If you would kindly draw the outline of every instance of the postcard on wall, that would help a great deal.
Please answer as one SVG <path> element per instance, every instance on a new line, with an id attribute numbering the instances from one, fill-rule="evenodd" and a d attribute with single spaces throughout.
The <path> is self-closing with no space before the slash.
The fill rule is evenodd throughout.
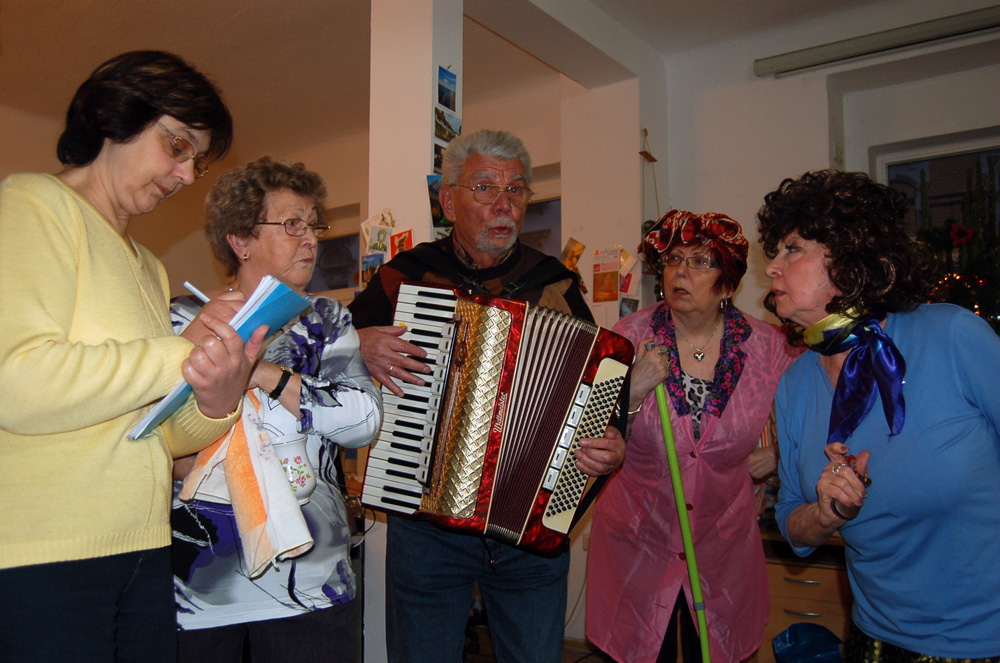
<path id="1" fill-rule="evenodd" d="M 392 229 L 387 226 L 373 226 L 370 230 L 370 241 L 368 247 L 369 252 L 388 252 L 389 248 L 389 240 Z"/>
<path id="2" fill-rule="evenodd" d="M 445 142 L 449 142 L 461 133 L 461 119 L 454 113 L 447 110 L 436 107 L 434 110 L 435 120 L 435 130 L 434 135 Z"/>
<path id="3" fill-rule="evenodd" d="M 413 245 L 412 238 L 412 229 L 408 229 L 403 232 L 391 235 L 390 240 L 390 258 L 394 257 L 399 253 L 411 249 Z"/>
<path id="4" fill-rule="evenodd" d="M 560 259 L 565 266 L 572 271 L 576 271 L 578 261 L 585 247 L 583 244 L 571 237 L 567 242 L 562 252 Z"/>
<path id="5" fill-rule="evenodd" d="M 443 210 L 441 206 L 439 197 L 442 179 L 440 174 L 427 175 L 427 181 L 431 218 L 431 225 L 432 229 L 443 228 L 450 232 L 452 224 L 444 215 Z"/>
<path id="6" fill-rule="evenodd" d="M 633 275 L 629 273 L 622 273 L 620 277 L 620 292 L 623 294 L 630 294 L 630 289 L 633 282 Z"/>
<path id="7" fill-rule="evenodd" d="M 436 138 L 433 141 L 433 170 L 435 174 L 440 175 L 442 172 L 442 167 L 443 153 L 447 147 L 447 143 Z"/>
<path id="8" fill-rule="evenodd" d="M 372 216 L 365 220 L 361 223 L 360 232 L 363 241 L 366 248 L 366 252 L 375 251 L 388 252 L 387 246 L 389 235 L 392 229 L 396 227 L 396 221 L 392 213 L 391 209 L 387 207 L 380 213 Z M 373 236 L 374 229 L 381 227 L 389 228 L 390 232 L 384 235 L 382 244 L 386 248 L 374 248 L 372 244 L 375 238 Z"/>
<path id="9" fill-rule="evenodd" d="M 362 288 L 366 287 L 383 263 L 385 254 L 381 253 L 373 253 L 362 256 L 361 263 L 361 280 Z"/>
<path id="10" fill-rule="evenodd" d="M 638 311 L 639 304 L 639 299 L 628 297 L 621 297 L 619 305 L 619 314 L 620 318 L 624 318 Z"/>
<path id="11" fill-rule="evenodd" d="M 453 112 L 456 110 L 457 94 L 457 75 L 444 67 L 439 67 L 438 76 L 438 99 L 437 103 L 442 107 Z"/>
<path id="12" fill-rule="evenodd" d="M 620 257 L 618 247 L 595 251 L 593 269 L 593 299 L 594 303 L 617 301 L 620 285 Z"/>
<path id="13" fill-rule="evenodd" d="M 632 255 L 618 243 L 616 247 L 620 252 L 621 273 L 626 274 L 630 273 L 637 261 L 635 256 Z"/>

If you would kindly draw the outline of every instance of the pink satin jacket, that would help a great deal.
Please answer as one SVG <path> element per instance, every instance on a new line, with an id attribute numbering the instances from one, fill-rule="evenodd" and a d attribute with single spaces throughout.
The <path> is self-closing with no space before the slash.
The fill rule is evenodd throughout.
<path id="1" fill-rule="evenodd" d="M 770 413 L 779 378 L 798 353 L 787 345 L 784 335 L 767 323 L 733 310 L 726 315 L 722 357 L 716 367 L 716 377 L 707 405 L 714 403 L 714 411 L 702 412 L 701 437 L 696 443 L 682 390 L 668 378 L 668 403 L 702 585 L 713 661 L 740 661 L 750 656 L 760 646 L 769 613 L 767 578 L 748 463 Z M 655 395 L 650 392 L 632 426 L 623 465 L 597 501 L 592 527 L 588 564 L 586 632 L 589 639 L 621 663 L 651 663 L 656 660 L 679 592 L 683 590 L 694 618 L 689 580 Z M 614 329 L 636 343 L 651 336 L 668 346 L 672 368 L 678 372 L 676 341 L 666 305 L 659 303 L 621 320 Z"/>

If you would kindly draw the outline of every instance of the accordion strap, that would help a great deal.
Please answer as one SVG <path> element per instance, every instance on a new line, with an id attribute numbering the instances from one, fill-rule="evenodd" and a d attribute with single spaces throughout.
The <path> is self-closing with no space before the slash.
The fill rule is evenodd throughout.
<path id="1" fill-rule="evenodd" d="M 569 270 L 556 258 L 535 252 L 540 259 L 518 279 L 505 284 L 500 293 L 491 293 L 482 281 L 463 273 L 453 255 L 444 248 L 441 241 L 430 243 L 423 243 L 397 256 L 401 271 L 419 280 L 427 272 L 436 273 L 456 285 L 467 289 L 475 294 L 489 294 L 507 298 L 517 298 L 522 293 L 526 293 L 566 278 L 572 278 L 575 283 L 579 283 L 579 275 Z M 525 252 L 529 248 L 522 245 L 517 250 Z"/>

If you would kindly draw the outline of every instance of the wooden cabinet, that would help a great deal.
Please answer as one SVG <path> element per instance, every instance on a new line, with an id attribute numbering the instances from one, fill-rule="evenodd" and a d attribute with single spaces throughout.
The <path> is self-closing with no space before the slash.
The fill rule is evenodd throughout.
<path id="1" fill-rule="evenodd" d="M 771 641 L 778 634 L 794 623 L 809 622 L 820 624 L 827 627 L 842 639 L 846 639 L 849 626 L 852 600 L 846 573 L 842 565 L 815 564 L 770 557 L 767 562 L 771 605 L 770 616 L 763 642 L 756 658 L 759 663 L 773 663 L 774 657 Z"/>

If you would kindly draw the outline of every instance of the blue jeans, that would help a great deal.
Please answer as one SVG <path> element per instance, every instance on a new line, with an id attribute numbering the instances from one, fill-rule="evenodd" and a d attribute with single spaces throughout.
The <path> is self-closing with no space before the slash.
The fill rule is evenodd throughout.
<path id="1" fill-rule="evenodd" d="M 0 662 L 7 663 L 126 663 L 174 663 L 176 656 L 176 618 L 169 547 L 89 559 L 0 569 Z"/>
<path id="2" fill-rule="evenodd" d="M 461 663 L 466 627 L 474 595 L 474 585 L 478 582 L 486 611 L 490 634 L 498 663 L 555 663 L 562 660 L 563 637 L 567 595 L 568 551 L 555 558 L 541 557 L 499 542 L 477 536 L 445 532 L 428 522 L 388 516 L 386 564 L 386 636 L 389 663 Z"/>

